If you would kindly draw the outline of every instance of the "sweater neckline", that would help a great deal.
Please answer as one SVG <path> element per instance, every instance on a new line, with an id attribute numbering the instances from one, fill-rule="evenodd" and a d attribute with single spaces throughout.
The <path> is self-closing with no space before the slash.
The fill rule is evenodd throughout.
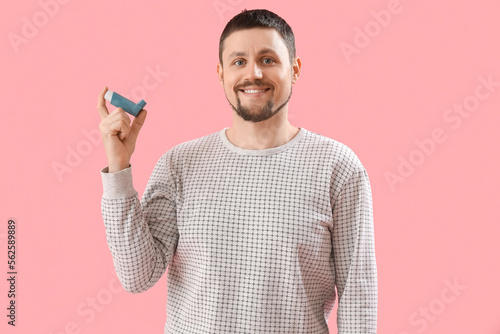
<path id="1" fill-rule="evenodd" d="M 299 132 L 289 141 L 283 145 L 271 148 L 265 149 L 246 149 L 236 146 L 232 143 L 231 143 L 227 137 L 226 131 L 230 127 L 225 127 L 219 132 L 219 136 L 223 143 L 225 147 L 232 151 L 241 155 L 258 155 L 256 156 L 276 154 L 283 151 L 296 145 L 305 135 L 307 131 L 305 128 L 301 127 L 299 128 Z"/>

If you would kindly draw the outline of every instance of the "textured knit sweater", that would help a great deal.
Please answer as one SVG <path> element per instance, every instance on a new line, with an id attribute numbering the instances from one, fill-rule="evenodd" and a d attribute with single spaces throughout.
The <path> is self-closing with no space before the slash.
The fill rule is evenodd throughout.
<path id="1" fill-rule="evenodd" d="M 133 186 L 131 167 L 115 173 L 108 173 L 108 166 L 102 169 L 103 194 L 101 205 L 107 240 L 117 274 L 123 287 L 129 292 L 138 293 L 151 288 L 167 270 L 167 296 L 165 334 L 269 334 L 273 333 L 328 334 L 328 319 L 338 296 L 337 326 L 339 334 L 359 334 L 376 333 L 377 313 L 377 272 L 375 255 L 371 189 L 367 173 L 356 154 L 344 144 L 302 128 L 288 143 L 277 147 L 259 150 L 244 149 L 231 144 L 226 135 L 225 129 L 175 146 L 161 156 L 153 170 L 141 200 Z"/>

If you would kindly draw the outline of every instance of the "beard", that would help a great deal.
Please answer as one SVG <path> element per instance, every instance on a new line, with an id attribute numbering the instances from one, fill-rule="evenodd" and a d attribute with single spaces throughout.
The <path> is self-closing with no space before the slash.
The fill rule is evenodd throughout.
<path id="1" fill-rule="evenodd" d="M 242 119 L 255 123 L 264 121 L 272 117 L 278 113 L 289 101 L 291 97 L 292 93 L 292 87 L 291 85 L 289 94 L 285 102 L 278 107 L 273 111 L 274 104 L 273 99 L 274 96 L 273 91 L 268 101 L 264 106 L 259 106 L 253 103 L 250 107 L 246 107 L 241 104 L 241 100 L 238 95 L 239 93 L 239 88 L 236 92 L 237 105 L 236 107 L 227 99 L 232 108 Z M 258 79 L 254 86 L 263 86 Z"/>

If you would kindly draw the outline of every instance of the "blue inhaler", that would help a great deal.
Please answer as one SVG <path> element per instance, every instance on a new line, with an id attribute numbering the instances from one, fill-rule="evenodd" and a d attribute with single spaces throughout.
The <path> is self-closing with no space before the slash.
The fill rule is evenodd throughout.
<path id="1" fill-rule="evenodd" d="M 128 113 L 135 117 L 143 108 L 147 103 L 143 100 L 136 104 L 126 98 L 115 92 L 108 90 L 105 95 L 104 98 L 117 108 L 121 108 Z"/>

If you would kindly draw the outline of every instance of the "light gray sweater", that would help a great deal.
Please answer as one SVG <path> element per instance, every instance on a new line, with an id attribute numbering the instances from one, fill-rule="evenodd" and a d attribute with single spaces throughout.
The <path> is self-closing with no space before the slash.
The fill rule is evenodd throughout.
<path id="1" fill-rule="evenodd" d="M 179 144 L 162 155 L 155 166 L 141 200 L 133 186 L 131 167 L 115 173 L 108 173 L 108 166 L 102 169 L 103 194 L 101 204 L 107 239 L 117 274 L 124 288 L 131 293 L 142 292 L 152 287 L 168 269 L 167 317 L 164 334 L 240 333 L 328 334 L 327 321 L 338 295 L 337 325 L 339 334 L 360 334 L 377 333 L 377 271 L 375 255 L 371 189 L 367 172 L 354 152 L 344 144 L 302 128 L 294 138 L 282 146 L 260 150 L 241 149 L 227 139 L 225 128 L 212 134 Z"/>

